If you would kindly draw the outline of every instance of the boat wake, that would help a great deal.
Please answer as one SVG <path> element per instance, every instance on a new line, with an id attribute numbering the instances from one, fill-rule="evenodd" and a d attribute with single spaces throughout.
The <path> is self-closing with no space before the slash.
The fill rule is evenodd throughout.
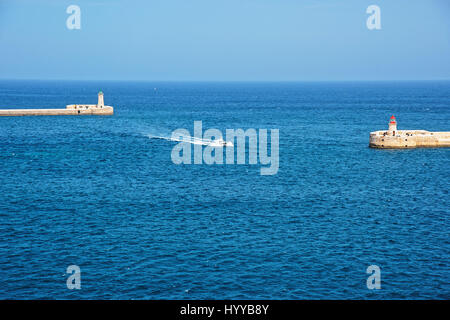
<path id="1" fill-rule="evenodd" d="M 194 137 L 188 136 L 180 136 L 180 138 L 174 138 L 161 136 L 147 135 L 150 139 L 154 138 L 155 139 L 161 139 L 170 141 L 183 142 L 192 143 L 190 144 L 205 145 L 215 147 L 230 147 L 234 144 L 230 141 L 226 141 L 222 139 L 217 139 L 213 140 L 207 139 L 202 139 Z"/>

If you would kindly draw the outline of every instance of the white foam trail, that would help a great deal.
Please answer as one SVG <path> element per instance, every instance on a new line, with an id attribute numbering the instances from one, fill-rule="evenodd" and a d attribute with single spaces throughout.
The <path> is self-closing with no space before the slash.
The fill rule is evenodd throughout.
<path id="1" fill-rule="evenodd" d="M 206 139 L 201 139 L 196 137 L 186 136 L 181 136 L 181 139 L 168 137 L 148 135 L 149 138 L 163 139 L 164 140 L 180 142 L 187 142 L 193 144 L 201 145 L 205 145 L 222 146 L 220 145 L 216 145 L 217 141 Z M 228 146 L 232 146 L 232 143 L 228 142 Z"/>
<path id="2" fill-rule="evenodd" d="M 205 140 L 193 137 L 182 136 L 181 139 L 173 138 L 169 137 L 159 136 L 148 135 L 149 138 L 161 139 L 171 141 L 182 142 L 186 142 L 194 144 L 209 145 L 207 144 L 211 143 Z"/>

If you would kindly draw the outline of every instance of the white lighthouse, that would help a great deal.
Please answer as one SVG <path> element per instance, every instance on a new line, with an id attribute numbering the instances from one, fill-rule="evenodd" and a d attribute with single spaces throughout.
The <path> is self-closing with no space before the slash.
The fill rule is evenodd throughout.
<path id="1" fill-rule="evenodd" d="M 394 115 L 392 115 L 390 119 L 389 126 L 389 133 L 393 135 L 394 137 L 397 130 L 397 124 L 396 119 Z"/>
<path id="2" fill-rule="evenodd" d="M 98 102 L 97 107 L 99 108 L 103 108 L 104 106 L 104 100 L 103 93 L 101 90 L 98 94 Z"/>

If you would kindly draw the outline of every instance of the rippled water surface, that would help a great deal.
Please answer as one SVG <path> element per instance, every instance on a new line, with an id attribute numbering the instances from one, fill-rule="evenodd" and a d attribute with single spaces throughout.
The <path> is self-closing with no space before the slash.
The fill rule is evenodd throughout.
<path id="1" fill-rule="evenodd" d="M 115 116 L 0 117 L 0 298 L 27 299 L 95 299 L 212 299 L 299 299 L 450 298 L 449 239 L 449 211 L 450 149 L 373 150 L 368 148 L 369 132 L 386 128 L 391 113 L 397 117 L 399 129 L 450 130 L 450 82 L 298 83 L 140 83 L 100 82 L 37 82 L 1 81 L 0 86 L 0 107 L 61 107 L 73 103 L 96 103 L 96 93 L 103 89 L 106 104 L 115 106 Z M 192 133 L 194 120 L 203 120 L 203 129 L 274 128 L 280 131 L 280 168 L 277 175 L 260 176 L 261 165 L 174 165 L 171 160 L 171 151 L 177 142 L 148 138 L 153 135 L 169 136 L 174 129 L 185 128 Z M 68 290 L 66 268 L 73 263 L 81 268 L 81 290 Z M 366 268 L 373 263 L 381 268 L 381 290 L 368 290 Z"/>

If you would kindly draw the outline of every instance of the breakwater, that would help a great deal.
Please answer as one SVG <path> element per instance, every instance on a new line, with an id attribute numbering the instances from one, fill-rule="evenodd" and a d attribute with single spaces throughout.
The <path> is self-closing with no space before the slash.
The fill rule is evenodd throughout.
<path id="1" fill-rule="evenodd" d="M 104 103 L 103 93 L 100 91 L 98 94 L 98 104 L 75 104 L 67 105 L 65 109 L 4 109 L 0 109 L 0 116 L 47 116 L 70 115 L 114 115 L 114 108 L 111 106 L 105 106 Z"/>
<path id="2" fill-rule="evenodd" d="M 392 116 L 389 123 L 389 130 L 371 132 L 370 135 L 369 146 L 373 148 L 395 149 L 402 148 L 433 147 L 450 147 L 450 132 L 432 132 L 424 130 L 397 130 L 397 123 L 395 117 Z"/>

